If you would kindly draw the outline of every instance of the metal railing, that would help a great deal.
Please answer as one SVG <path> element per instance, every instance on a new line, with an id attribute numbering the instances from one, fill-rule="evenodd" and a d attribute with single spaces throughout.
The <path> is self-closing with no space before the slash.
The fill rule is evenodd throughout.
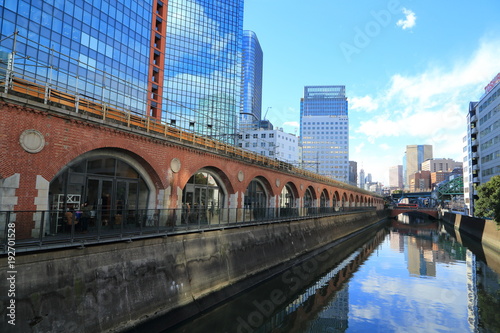
<path id="1" fill-rule="evenodd" d="M 204 231 L 274 223 L 282 223 L 287 221 L 330 216 L 364 211 L 375 210 L 375 207 L 303 207 L 299 208 L 233 208 L 161 209 L 121 211 L 94 212 L 88 216 L 83 216 L 80 212 L 48 211 L 0 211 L 0 254 L 4 255 L 13 250 L 18 253 L 66 247 L 82 247 L 90 245 L 152 237 L 161 237 L 171 235 Z"/>

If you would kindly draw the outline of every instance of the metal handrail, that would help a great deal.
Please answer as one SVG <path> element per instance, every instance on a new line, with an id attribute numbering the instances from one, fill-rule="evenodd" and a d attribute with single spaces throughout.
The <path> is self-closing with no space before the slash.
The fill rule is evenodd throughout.
<path id="1" fill-rule="evenodd" d="M 166 236 L 184 233 L 195 233 L 203 231 L 245 227 L 266 224 L 277 223 L 347 214 L 355 212 L 374 211 L 376 207 L 313 207 L 279 208 L 254 208 L 233 209 L 227 208 L 161 209 L 137 210 L 125 212 L 109 211 L 105 213 L 101 211 L 84 221 L 84 217 L 78 212 L 50 211 L 0 211 L 0 255 L 7 255 L 9 247 L 18 252 L 28 252 L 67 247 L 80 247 L 111 242 L 128 241 L 135 239 Z M 20 225 L 25 225 L 34 221 L 37 228 L 33 228 L 30 233 L 36 235 L 23 237 L 20 233 Z M 64 219 L 66 215 L 70 216 L 70 224 Z"/>

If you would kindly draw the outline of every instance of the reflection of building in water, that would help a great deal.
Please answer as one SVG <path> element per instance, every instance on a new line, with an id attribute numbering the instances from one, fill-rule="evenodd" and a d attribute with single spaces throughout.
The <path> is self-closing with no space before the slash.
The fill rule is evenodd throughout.
<path id="1" fill-rule="evenodd" d="M 407 245 L 407 262 L 408 268 L 410 275 L 421 276 L 436 276 L 436 270 L 432 248 L 432 241 L 425 240 L 414 237 L 409 237 Z"/>
<path id="2" fill-rule="evenodd" d="M 473 332 L 477 332 L 478 308 L 477 307 L 477 295 L 476 272 L 476 260 L 475 256 L 471 251 L 467 250 L 466 257 L 466 263 L 467 285 L 468 303 L 467 307 L 468 313 L 468 322 L 472 333 Z"/>
<path id="3" fill-rule="evenodd" d="M 449 263 L 458 260 L 465 260 L 465 255 L 457 249 L 457 244 L 446 237 L 439 229 L 439 224 L 432 222 L 420 224 L 406 223 L 399 221 L 392 221 L 392 230 L 390 236 L 391 249 L 400 252 L 404 252 L 407 263 L 408 270 L 411 276 L 427 276 L 436 277 L 436 263 Z"/>
<path id="4" fill-rule="evenodd" d="M 390 247 L 391 249 L 400 253 L 403 253 L 405 248 L 404 245 L 404 240 L 405 236 L 400 234 L 399 232 L 392 232 L 391 230 L 390 235 Z"/>
<path id="5" fill-rule="evenodd" d="M 309 332 L 343 332 L 348 328 L 349 308 L 349 286 L 348 282 L 354 273 L 382 242 L 386 235 L 386 230 L 380 230 L 374 238 L 359 249 L 355 251 L 293 299 L 282 311 L 275 313 L 271 319 L 265 325 L 260 328 L 258 332 L 274 332 L 274 328 L 279 327 L 279 332 L 296 332 L 303 330 L 303 323 L 309 322 Z M 334 257 L 336 252 L 330 252 Z"/>
<path id="6" fill-rule="evenodd" d="M 314 284 L 307 289 L 301 294 L 292 302 L 286 307 L 287 314 L 291 313 L 295 311 L 301 306 L 312 296 L 316 295 L 317 290 L 321 288 L 327 287 L 331 284 L 332 280 L 334 284 L 338 284 L 338 277 L 342 270 L 343 270 L 355 261 L 362 252 L 361 250 L 357 250 L 344 260 L 332 270 L 325 275 Z M 345 278 L 346 273 L 344 271 L 343 278 Z"/>
<path id="7" fill-rule="evenodd" d="M 312 322 L 309 332 L 343 332 L 348 328 L 349 299 L 348 283 L 342 289 L 338 291 L 328 305 L 318 316 L 319 317 Z"/>
<path id="8" fill-rule="evenodd" d="M 500 325 L 500 319 L 498 316 L 498 309 L 500 309 L 500 254 L 491 252 L 485 257 L 487 264 L 480 260 L 476 260 L 476 255 L 470 254 L 473 259 L 469 260 L 467 255 L 467 264 L 471 263 L 472 274 L 474 274 L 474 280 L 470 279 L 470 283 L 474 283 L 475 289 L 469 288 L 469 292 L 475 291 L 476 299 L 469 298 L 469 309 L 475 306 L 478 310 L 469 313 L 469 323 L 474 319 L 476 333 L 481 326 L 483 332 L 498 332 Z"/>

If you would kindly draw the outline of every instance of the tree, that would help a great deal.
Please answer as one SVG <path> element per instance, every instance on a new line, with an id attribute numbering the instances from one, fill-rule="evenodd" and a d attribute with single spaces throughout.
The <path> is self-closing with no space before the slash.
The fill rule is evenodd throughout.
<path id="1" fill-rule="evenodd" d="M 500 223 L 500 175 L 492 177 L 489 181 L 483 184 L 478 187 L 478 193 L 479 199 L 476 201 L 474 206 L 475 212 L 474 211 L 475 216 L 487 218 L 491 218 L 497 221 L 497 223 Z"/>

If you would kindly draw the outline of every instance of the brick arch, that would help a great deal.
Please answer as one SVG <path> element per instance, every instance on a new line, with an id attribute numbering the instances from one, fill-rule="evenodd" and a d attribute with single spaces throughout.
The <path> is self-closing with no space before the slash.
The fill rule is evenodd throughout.
<path id="1" fill-rule="evenodd" d="M 326 187 L 325 186 L 322 190 L 320 187 L 320 193 L 319 191 L 318 197 L 320 198 L 323 193 L 325 193 L 326 200 L 329 202 L 330 202 L 332 198 L 331 197 L 330 193 Z"/>
<path id="2" fill-rule="evenodd" d="M 51 182 L 60 174 L 66 171 L 69 165 L 73 165 L 98 155 L 109 156 L 119 159 L 123 160 L 130 164 L 130 161 L 125 160 L 127 157 L 139 164 L 142 170 L 138 170 L 141 174 L 147 178 L 149 178 L 148 182 L 150 182 L 150 191 L 155 191 L 160 188 L 159 185 L 162 185 L 161 180 L 158 173 L 153 169 L 151 165 L 140 156 L 128 151 L 121 149 L 113 149 L 103 148 L 89 151 L 78 156 L 70 160 L 65 164 L 60 167 L 53 175 L 52 177 L 48 178 L 48 181 Z"/>
<path id="3" fill-rule="evenodd" d="M 278 196 L 279 194 L 280 196 L 282 192 L 286 185 L 290 185 L 289 186 L 294 196 L 294 206 L 297 206 L 297 200 L 301 199 L 301 197 L 299 193 L 297 185 L 292 181 L 287 181 L 278 188 L 280 188 Z M 279 198 L 278 200 L 278 207 L 279 205 Z"/>
<path id="4" fill-rule="evenodd" d="M 347 197 L 347 192 L 343 192 L 342 196 L 341 197 L 341 205 L 342 207 L 345 206 L 346 201 L 348 203 L 349 203 L 348 196 Z"/>
<path id="5" fill-rule="evenodd" d="M 313 200 L 317 200 L 319 196 L 317 192 L 317 191 L 313 185 L 309 185 L 309 187 L 308 185 L 304 191 L 304 194 L 306 190 L 309 189 L 311 193 L 312 197 Z"/>
<path id="6" fill-rule="evenodd" d="M 301 206 L 306 207 L 306 200 L 305 202 L 306 197 L 306 193 L 309 191 L 310 195 L 311 193 L 311 198 L 310 207 L 316 207 L 318 206 L 317 199 L 318 195 L 317 197 L 316 191 L 312 185 L 308 185 L 304 190 L 301 199 Z"/>
<path id="7" fill-rule="evenodd" d="M 228 177 L 225 172 L 217 167 L 208 165 L 200 168 L 196 170 L 186 179 L 181 183 L 179 183 L 180 187 L 184 188 L 188 180 L 194 175 L 200 172 L 207 172 L 212 174 L 216 176 L 217 180 L 221 182 L 224 186 L 224 190 L 228 193 L 225 194 L 229 195 L 234 193 L 234 186 L 230 179 Z"/>
<path id="8" fill-rule="evenodd" d="M 96 153 L 108 151 L 117 151 L 129 156 L 137 161 L 146 171 L 157 188 L 164 188 L 166 185 L 166 179 L 162 179 L 158 171 L 166 168 L 166 166 L 160 164 L 159 161 L 152 156 L 148 156 L 148 154 L 143 152 L 134 151 L 133 147 L 129 147 L 125 144 L 121 147 L 104 145 L 97 140 L 93 143 L 83 143 L 82 146 L 69 151 L 65 156 L 52 163 L 47 167 L 45 176 L 43 175 L 46 179 L 51 180 L 59 174 L 64 171 L 67 165 L 74 163 Z"/>
<path id="9" fill-rule="evenodd" d="M 341 201 L 341 197 L 338 191 L 336 189 L 333 193 L 332 200 L 335 199 L 336 202 L 340 202 Z"/>
<path id="10" fill-rule="evenodd" d="M 249 178 L 247 182 L 246 179 L 243 183 L 243 185 L 245 189 L 243 192 L 245 192 L 248 187 L 253 180 L 259 180 L 263 185 L 269 198 L 273 197 L 275 195 L 273 189 L 273 187 L 269 181 L 265 176 L 259 175 L 250 179 Z"/>

